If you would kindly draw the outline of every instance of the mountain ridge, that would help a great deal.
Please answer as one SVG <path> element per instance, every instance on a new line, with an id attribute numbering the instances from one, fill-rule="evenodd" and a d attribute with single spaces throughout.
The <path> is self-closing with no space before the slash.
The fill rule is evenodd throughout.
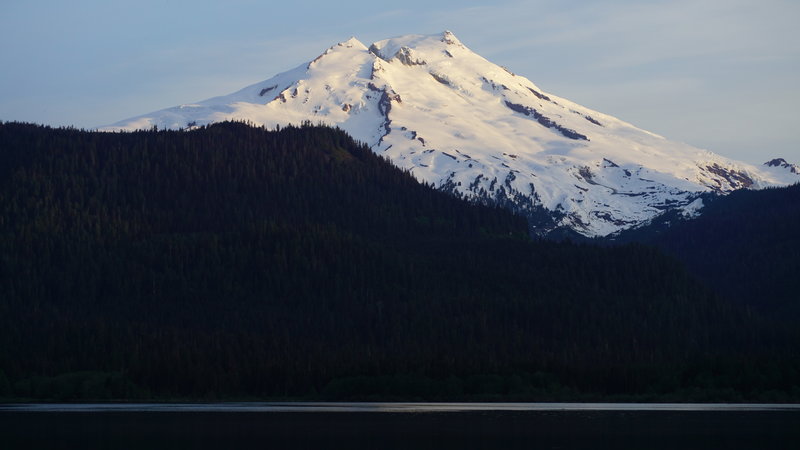
<path id="1" fill-rule="evenodd" d="M 718 297 L 673 259 L 642 245 L 608 247 L 529 239 L 524 220 L 504 210 L 468 203 L 421 184 L 339 130 L 323 127 L 282 127 L 279 132 L 237 123 L 218 123 L 187 131 L 153 130 L 131 133 L 100 133 L 13 123 L 0 125 L 0 303 L 0 397 L 69 401 L 107 399 L 331 399 L 414 400 L 599 401 L 632 394 L 643 400 L 725 400 L 797 397 L 798 338 L 790 315 L 768 320 Z M 509 381 L 508 389 L 473 382 L 489 373 Z M 407 390 L 420 384 L 385 380 L 408 375 L 421 378 L 428 388 Z"/>
<path id="2" fill-rule="evenodd" d="M 736 161 L 685 144 L 673 142 L 618 119 L 545 92 L 534 83 L 474 53 L 450 31 L 432 35 L 409 35 L 378 41 L 367 46 L 354 37 L 334 45 L 309 62 L 231 94 L 163 110 L 115 123 L 101 130 L 130 130 L 148 128 L 184 128 L 227 120 L 241 120 L 272 127 L 307 121 L 337 126 L 420 180 L 473 201 L 502 205 L 531 219 L 533 233 L 543 234 L 557 227 L 568 227 L 585 236 L 601 236 L 642 225 L 670 210 L 681 210 L 687 215 L 697 214 L 701 192 L 726 193 L 736 189 L 778 186 L 800 181 L 800 175 L 776 166 L 756 166 Z"/>

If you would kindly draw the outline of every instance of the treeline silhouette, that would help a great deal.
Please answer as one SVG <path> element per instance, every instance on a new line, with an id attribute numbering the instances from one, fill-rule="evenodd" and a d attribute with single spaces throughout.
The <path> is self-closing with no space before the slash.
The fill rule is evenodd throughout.
<path id="1" fill-rule="evenodd" d="M 189 131 L 152 130 L 129 133 L 101 133 L 7 122 L 0 125 L 0 398 L 300 398 L 549 399 L 592 398 L 756 399 L 799 396 L 797 344 L 757 313 L 721 299 L 692 278 L 677 261 L 639 244 L 613 248 L 529 240 L 526 221 L 504 210 L 472 204 L 419 183 L 337 129 L 307 125 L 273 130 L 225 122 Z"/>
<path id="2" fill-rule="evenodd" d="M 650 226 L 624 233 L 615 240 L 618 242 L 644 242 L 656 246 L 685 263 L 688 269 L 727 300 L 744 305 L 796 329 L 800 317 L 800 289 L 798 285 L 800 278 L 800 183 L 782 188 L 770 188 L 759 190 L 739 190 L 723 197 L 710 195 L 704 197 L 705 205 L 699 217 L 689 220 L 667 217 Z M 664 221 L 669 221 L 671 226 L 664 226 Z"/>

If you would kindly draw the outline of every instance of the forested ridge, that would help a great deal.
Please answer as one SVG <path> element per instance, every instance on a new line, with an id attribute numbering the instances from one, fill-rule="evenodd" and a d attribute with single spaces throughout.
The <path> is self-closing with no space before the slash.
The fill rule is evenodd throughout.
<path id="1" fill-rule="evenodd" d="M 680 263 L 654 249 L 635 244 L 611 248 L 530 240 L 524 220 L 504 210 L 472 204 L 420 184 L 338 130 L 317 126 L 289 127 L 274 131 L 238 123 L 223 123 L 188 131 L 153 130 L 130 133 L 101 133 L 6 122 L 0 125 L 0 398 L 304 398 L 507 399 L 532 400 L 624 396 L 684 399 L 785 399 L 799 396 L 797 336 L 748 307 L 728 301 L 693 279 Z"/>
<path id="2" fill-rule="evenodd" d="M 669 217 L 642 229 L 626 232 L 615 238 L 615 242 L 642 242 L 659 248 L 683 262 L 689 270 L 724 298 L 780 320 L 795 327 L 800 319 L 800 184 L 786 187 L 755 190 L 737 190 L 725 196 L 704 196 L 705 205 L 700 216 L 691 220 Z M 663 225 L 666 220 L 670 226 Z"/>

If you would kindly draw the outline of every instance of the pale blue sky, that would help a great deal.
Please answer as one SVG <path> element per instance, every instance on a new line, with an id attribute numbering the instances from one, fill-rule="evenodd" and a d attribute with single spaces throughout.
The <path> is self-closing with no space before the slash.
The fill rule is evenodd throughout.
<path id="1" fill-rule="evenodd" d="M 228 93 L 314 58 L 328 47 L 353 35 L 365 43 L 403 34 L 430 34 L 450 29 L 469 47 L 488 59 L 532 80 L 545 90 L 673 139 L 699 146 L 730 157 L 758 163 L 778 155 L 800 164 L 800 146 L 795 135 L 800 116 L 800 3 L 795 0 L 551 1 L 397 1 L 385 4 L 372 1 L 304 1 L 300 2 L 143 0 L 136 2 L 3 0 L 0 9 L 0 120 L 21 120 L 48 124 L 93 127 L 167 107 Z"/>

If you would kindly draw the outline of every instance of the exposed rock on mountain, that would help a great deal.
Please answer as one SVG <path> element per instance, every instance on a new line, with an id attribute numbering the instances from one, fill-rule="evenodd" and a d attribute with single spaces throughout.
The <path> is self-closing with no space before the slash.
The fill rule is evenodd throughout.
<path id="1" fill-rule="evenodd" d="M 354 38 L 333 46 L 307 64 L 225 96 L 166 109 L 113 124 L 105 130 L 130 130 L 153 127 L 178 129 L 226 120 L 242 120 L 271 127 L 306 121 L 336 125 L 418 179 L 478 202 L 499 204 L 529 216 L 535 233 L 545 233 L 556 227 L 568 227 L 585 236 L 605 235 L 647 222 L 669 210 L 697 211 L 695 199 L 704 192 L 726 193 L 736 189 L 785 185 L 800 181 L 800 172 L 795 165 L 787 169 L 784 160 L 774 160 L 761 167 L 739 162 L 682 143 L 674 142 L 614 118 L 545 92 L 529 80 L 484 59 L 466 47 L 450 31 L 434 35 L 413 35 L 378 41 L 368 47 Z"/>

